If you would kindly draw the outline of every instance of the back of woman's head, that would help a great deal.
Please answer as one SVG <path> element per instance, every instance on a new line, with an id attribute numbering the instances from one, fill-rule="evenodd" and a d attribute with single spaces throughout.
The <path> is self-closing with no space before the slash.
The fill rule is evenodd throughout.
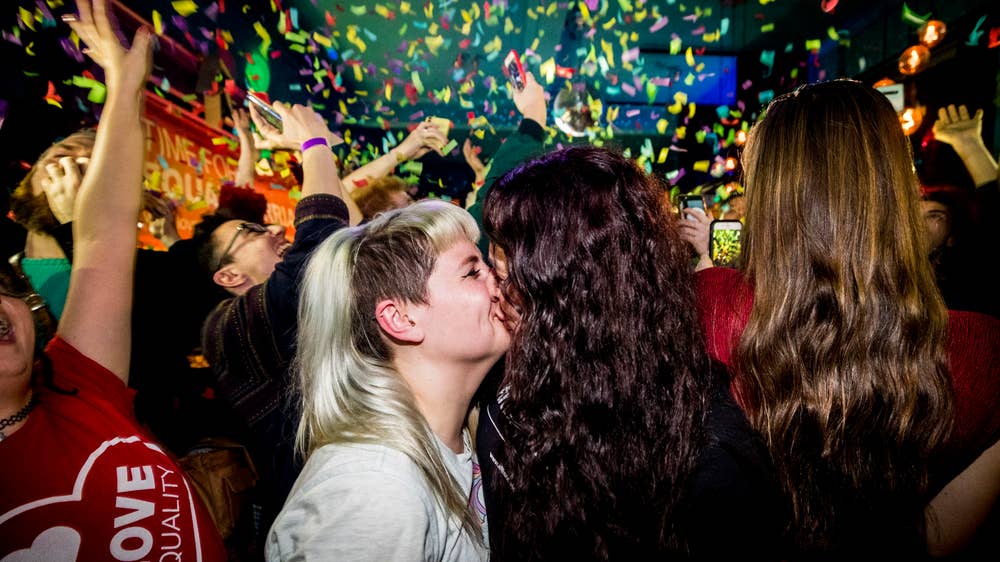
<path id="1" fill-rule="evenodd" d="M 908 143 L 887 100 L 880 93 L 857 82 L 838 81 L 807 86 L 774 100 L 749 136 L 743 156 L 748 207 L 743 252 L 747 274 L 753 283 L 754 305 L 736 354 L 742 396 L 747 398 L 752 420 L 766 436 L 794 510 L 793 538 L 804 551 L 852 549 L 872 539 L 892 550 L 909 540 L 908 547 L 919 548 L 928 459 L 943 442 L 951 425 L 951 404 L 944 346 L 948 318 L 926 255 L 919 203 L 920 195 Z"/>
<path id="2" fill-rule="evenodd" d="M 495 183 L 484 203 L 484 227 L 494 245 L 503 251 L 508 275 L 500 284 L 504 297 L 520 312 L 506 364 L 505 380 L 509 391 L 503 405 L 509 437 L 501 460 L 508 480 L 497 485 L 511 491 L 508 537 L 507 556 L 531 558 L 560 550 L 598 558 L 619 555 L 636 544 L 665 549 L 678 546 L 672 514 L 700 446 L 700 429 L 706 409 L 707 362 L 695 314 L 687 253 L 673 219 L 662 207 L 663 187 L 622 155 L 591 147 L 574 147 L 549 153 L 510 172 Z M 660 509 L 654 518 L 640 507 L 648 502 Z M 645 483 L 627 489 L 622 483 Z"/>
<path id="3" fill-rule="evenodd" d="M 411 391 L 393 366 L 393 351 L 375 319 L 376 303 L 384 298 L 413 303 L 427 303 L 427 281 L 440 254 L 460 241 L 477 242 L 480 231 L 467 211 L 446 202 L 430 200 L 383 214 L 367 224 L 338 231 L 317 247 L 308 263 L 302 284 L 299 307 L 297 367 L 302 414 L 297 437 L 298 449 L 308 455 L 321 446 L 333 443 L 377 443 L 403 452 L 421 468 L 442 505 L 456 514 L 471 533 L 478 534 L 478 527 L 441 460 L 433 434 L 417 408 Z"/>

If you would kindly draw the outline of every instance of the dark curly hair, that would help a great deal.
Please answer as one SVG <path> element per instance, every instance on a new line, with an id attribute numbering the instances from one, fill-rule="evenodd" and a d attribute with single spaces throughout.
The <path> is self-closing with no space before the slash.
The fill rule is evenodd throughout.
<path id="1" fill-rule="evenodd" d="M 504 372 L 505 441 L 499 459 L 504 472 L 494 485 L 505 522 L 495 543 L 502 559 L 622 559 L 632 556 L 683 554 L 686 550 L 682 517 L 685 489 L 708 438 L 704 429 L 713 382 L 697 316 L 687 248 L 681 241 L 675 219 L 662 208 L 663 185 L 618 153 L 587 146 L 576 146 L 545 155 L 506 174 L 494 184 L 484 203 L 484 230 L 504 254 L 509 275 L 500 283 L 503 296 L 520 310 Z"/>

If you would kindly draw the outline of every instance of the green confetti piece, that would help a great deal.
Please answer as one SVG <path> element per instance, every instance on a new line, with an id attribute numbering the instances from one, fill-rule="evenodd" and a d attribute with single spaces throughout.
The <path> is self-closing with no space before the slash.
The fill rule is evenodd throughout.
<path id="1" fill-rule="evenodd" d="M 451 139 L 441 150 L 442 154 L 446 155 L 456 148 L 458 143 L 455 139 Z"/>

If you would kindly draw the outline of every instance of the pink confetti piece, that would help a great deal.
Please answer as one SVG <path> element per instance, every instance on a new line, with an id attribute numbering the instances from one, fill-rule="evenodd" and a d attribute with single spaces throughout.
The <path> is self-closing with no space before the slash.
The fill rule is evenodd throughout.
<path id="1" fill-rule="evenodd" d="M 649 31 L 654 33 L 658 31 L 664 27 L 669 23 L 669 18 L 665 16 L 660 18 L 650 27 Z"/>

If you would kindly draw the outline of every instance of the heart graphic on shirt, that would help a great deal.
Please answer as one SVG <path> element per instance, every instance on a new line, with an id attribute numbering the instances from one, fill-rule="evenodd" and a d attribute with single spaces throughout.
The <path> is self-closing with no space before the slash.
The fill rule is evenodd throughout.
<path id="1" fill-rule="evenodd" d="M 81 465 L 69 493 L 34 499 L 0 515 L 0 527 L 6 536 L 24 538 L 6 547 L 23 549 L 12 552 L 0 562 L 18 560 L 47 561 L 104 559 L 111 560 L 142 560 L 152 551 L 165 555 L 180 554 L 191 548 L 196 552 L 195 559 L 200 559 L 203 553 L 193 546 L 200 543 L 194 493 L 183 476 L 162 449 L 138 436 L 117 437 L 102 443 Z M 76 540 L 69 549 L 66 532 L 72 533 Z M 23 548 L 30 537 L 37 537 L 30 548 Z"/>
<path id="2" fill-rule="evenodd" d="M 0 562 L 72 562 L 76 560 L 81 540 L 79 533 L 72 528 L 59 526 L 47 529 L 38 535 L 29 548 L 12 552 L 1 560 Z"/>

